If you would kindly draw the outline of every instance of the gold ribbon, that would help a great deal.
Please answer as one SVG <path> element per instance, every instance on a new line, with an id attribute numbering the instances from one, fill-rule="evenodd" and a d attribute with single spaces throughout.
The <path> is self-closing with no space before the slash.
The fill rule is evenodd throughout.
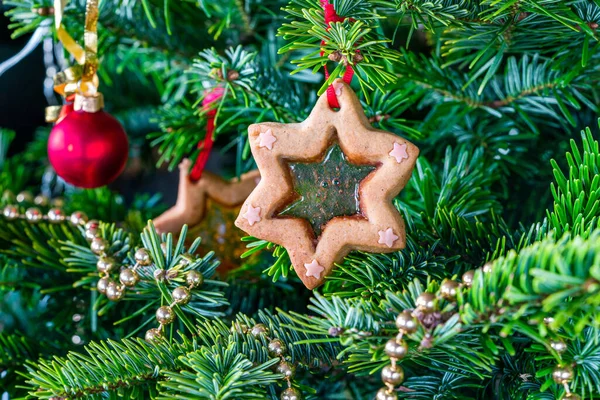
<path id="1" fill-rule="evenodd" d="M 62 107 L 63 106 L 47 106 L 45 110 L 45 119 L 47 123 L 52 123 L 57 121 L 61 111 Z"/>
<path id="2" fill-rule="evenodd" d="M 69 0 L 54 0 L 55 18 L 55 26 L 58 38 L 61 42 L 66 50 L 72 55 L 79 64 L 83 65 L 85 62 L 85 53 L 83 49 L 70 35 L 62 25 L 62 20 L 64 12 L 65 7 Z"/>
<path id="3" fill-rule="evenodd" d="M 54 77 L 54 90 L 58 93 L 63 96 L 67 96 L 76 92 L 77 87 L 77 83 L 81 79 L 83 70 L 82 66 L 77 64 L 68 68 L 63 71 L 57 73 Z"/>
<path id="4" fill-rule="evenodd" d="M 62 96 L 67 97 L 76 93 L 83 94 L 73 107 L 77 109 L 83 109 L 89 112 L 94 112 L 103 107 L 102 95 L 96 91 L 100 83 L 96 74 L 98 67 L 98 59 L 97 55 L 98 45 L 97 24 L 99 12 L 99 0 L 86 0 L 86 15 L 84 31 L 84 47 L 80 46 L 65 29 L 62 23 L 65 8 L 69 0 L 54 0 L 55 26 L 58 38 L 62 43 L 64 47 L 75 59 L 78 64 L 74 65 L 55 75 L 54 80 L 54 90 Z M 46 108 L 46 122 L 56 122 L 62 108 L 60 106 L 51 106 Z M 87 102 L 83 97 L 89 98 Z"/>
<path id="5" fill-rule="evenodd" d="M 98 7 L 99 5 L 99 0 L 86 0 L 86 14 L 84 38 L 85 52 L 85 61 L 83 75 L 83 79 L 87 81 L 91 81 L 96 73 L 98 66 L 98 57 L 97 59 L 98 43 L 97 24 L 99 13 Z"/>
<path id="6" fill-rule="evenodd" d="M 98 59 L 97 55 L 98 45 L 97 24 L 99 12 L 98 7 L 98 0 L 86 0 L 86 15 L 84 31 L 84 47 L 82 48 L 71 36 L 66 30 L 62 24 L 62 20 L 64 13 L 64 9 L 69 0 L 54 0 L 55 14 L 55 26 L 59 40 L 61 41 L 65 49 L 74 57 L 78 64 L 83 65 L 83 71 L 75 73 L 66 73 L 65 78 L 76 78 L 84 83 L 92 82 L 96 89 L 97 85 L 94 82 L 95 75 L 98 68 Z M 63 79 L 59 76 L 59 82 Z M 62 81 L 59 85 L 67 82 Z"/>

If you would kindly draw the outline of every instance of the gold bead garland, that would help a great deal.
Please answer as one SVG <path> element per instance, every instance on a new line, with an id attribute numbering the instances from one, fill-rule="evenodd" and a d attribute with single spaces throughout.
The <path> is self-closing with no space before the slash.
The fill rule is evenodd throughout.
<path id="1" fill-rule="evenodd" d="M 110 243 L 105 239 L 101 237 L 100 222 L 96 220 L 89 221 L 85 213 L 77 211 L 68 216 L 58 207 L 51 208 L 45 216 L 38 207 L 28 207 L 25 213 L 21 213 L 18 206 L 10 204 L 2 208 L 2 215 L 7 221 L 26 220 L 31 223 L 37 223 L 43 221 L 54 223 L 70 222 L 72 225 L 84 227 L 84 237 L 89 243 L 91 251 L 98 256 L 96 266 L 99 276 L 96 287 L 99 293 L 105 294 L 110 301 L 119 301 L 124 297 L 126 289 L 131 289 L 140 281 L 139 268 L 152 266 L 152 259 L 148 250 L 144 248 L 137 249 L 134 254 L 135 263 L 132 267 L 122 266 L 119 272 L 119 284 L 111 278 L 110 274 L 116 270 L 118 262 L 110 253 Z M 185 273 L 185 281 L 187 286 L 178 286 L 172 292 L 172 303 L 167 306 L 161 306 L 156 312 L 156 318 L 159 323 L 159 327 L 148 330 L 145 335 L 146 341 L 152 342 L 161 337 L 164 326 L 172 323 L 177 318 L 173 308 L 176 304 L 182 306 L 189 303 L 192 298 L 191 290 L 204 285 L 204 277 L 200 271 L 190 270 Z M 4 198 L 15 198 L 18 203 L 34 203 L 41 206 L 51 205 L 56 206 L 59 199 L 51 200 L 47 197 L 40 195 L 35 197 L 29 192 L 24 191 L 15 196 L 8 192 L 4 192 Z M 154 273 L 155 280 L 172 279 L 179 273 L 175 269 L 167 271 L 156 269 Z M 196 258 L 190 254 L 184 254 L 181 258 L 180 265 L 184 267 L 190 264 Z M 166 243 L 161 243 L 161 251 L 166 254 Z"/>
<path id="2" fill-rule="evenodd" d="M 390 339 L 386 344 L 384 350 L 386 354 L 390 357 L 391 364 L 386 366 L 382 369 L 381 376 L 383 382 L 385 386 L 379 390 L 376 396 L 376 400 L 397 400 L 397 395 L 395 391 L 395 386 L 400 385 L 404 380 L 404 369 L 397 363 L 408 354 L 408 345 L 404 339 L 404 335 L 415 333 L 418 328 L 417 321 L 410 312 L 405 310 L 398 315 L 395 322 L 399 333 L 394 339 Z M 421 303 L 425 304 L 429 298 L 423 298 Z"/>
<path id="3" fill-rule="evenodd" d="M 189 303 L 192 298 L 192 289 L 200 287 L 204 282 L 204 278 L 201 272 L 194 270 L 190 270 L 185 273 L 185 280 L 188 286 L 179 286 L 174 289 L 171 294 L 172 300 L 171 304 L 162 306 L 158 308 L 155 315 L 156 319 L 159 324 L 158 328 L 153 328 L 147 331 L 145 335 L 145 340 L 150 344 L 163 337 L 164 327 L 174 322 L 176 315 L 173 309 L 176 306 L 183 306 Z M 154 276 L 156 280 L 172 279 L 177 276 L 177 271 L 171 271 L 156 270 Z M 137 262 L 151 263 L 146 249 L 142 252 L 136 252 L 136 258 Z M 183 256 L 180 265 L 185 266 L 191 262 L 192 255 Z M 161 245 L 161 248 L 165 253 L 166 247 Z"/>
<path id="4" fill-rule="evenodd" d="M 139 279 L 136 270 L 138 264 L 132 268 L 126 268 L 121 271 L 121 285 L 116 284 L 110 277 L 110 272 L 116 267 L 116 260 L 109 255 L 110 244 L 104 239 L 100 237 L 99 222 L 95 220 L 88 221 L 87 215 L 79 210 L 67 216 L 62 209 L 55 206 L 62 201 L 58 199 L 50 200 L 47 196 L 41 195 L 33 196 L 30 192 L 22 191 L 15 198 L 20 204 L 33 203 L 40 207 L 53 206 L 45 215 L 38 207 L 28 207 L 23 215 L 17 206 L 10 204 L 4 207 L 2 213 L 5 218 L 10 221 L 21 219 L 34 224 L 44 221 L 55 224 L 69 222 L 75 226 L 84 226 L 84 235 L 90 244 L 90 248 L 93 253 L 99 256 L 96 266 L 99 273 L 99 279 L 96 286 L 98 292 L 106 295 L 109 300 L 116 301 L 123 299 L 125 287 L 132 287 Z M 5 192 L 4 197 L 14 197 L 11 193 Z"/>
<path id="5" fill-rule="evenodd" d="M 286 360 L 287 347 L 281 339 L 269 337 L 269 329 L 263 324 L 258 323 L 254 325 L 250 330 L 251 335 L 258 339 L 265 338 L 268 342 L 267 349 L 270 356 L 280 358 L 280 362 L 276 367 L 276 372 L 283 375 L 288 387 L 281 393 L 280 400 L 302 400 L 302 393 L 297 389 L 292 386 L 292 380 L 295 376 L 296 369 L 294 365 Z M 240 327 L 238 323 L 238 327 L 244 334 L 249 330 L 245 325 Z"/>
<path id="6" fill-rule="evenodd" d="M 408 354 L 409 348 L 404 336 L 414 334 L 420 326 L 428 332 L 432 330 L 438 325 L 446 322 L 449 316 L 438 312 L 439 300 L 455 302 L 459 292 L 464 287 L 471 287 L 475 271 L 469 271 L 464 274 L 462 283 L 447 279 L 443 281 L 437 294 L 426 292 L 420 293 L 415 302 L 415 309 L 402 311 L 396 318 L 395 322 L 398 333 L 396 337 L 387 341 L 383 350 L 390 359 L 390 364 L 385 366 L 381 372 L 381 379 L 385 386 L 379 390 L 376 396 L 376 400 L 397 400 L 396 386 L 400 385 L 404 380 L 404 371 L 398 363 Z M 429 348 L 433 346 L 433 339 L 430 333 L 426 333 L 420 344 L 420 348 Z"/>
<path id="7" fill-rule="evenodd" d="M 569 384 L 574 379 L 574 372 L 571 366 L 561 362 L 552 370 L 552 378 L 555 383 L 563 386 L 566 392 L 560 400 L 580 400 L 580 396 L 571 392 Z M 562 360 L 562 355 L 568 348 L 566 343 L 557 337 L 556 339 L 551 339 L 548 343 L 548 347 L 556 352 Z"/>
<path id="8" fill-rule="evenodd" d="M 90 242 L 90 249 L 99 257 L 96 266 L 99 275 L 99 279 L 96 286 L 99 293 L 105 294 L 108 299 L 112 301 L 120 301 L 124 296 L 127 288 L 132 288 L 139 282 L 140 278 L 137 271 L 140 267 L 149 265 L 149 256 L 146 249 L 138 249 L 134 255 L 135 263 L 133 267 L 122 266 L 119 273 L 119 284 L 110 277 L 110 273 L 116 269 L 117 261 L 109 253 L 110 245 L 106 239 L 100 237 L 99 222 L 94 219 L 85 223 L 84 237 Z M 72 221 L 83 221 L 81 213 L 73 213 L 69 219 Z M 147 257 L 140 257 L 143 253 Z"/>
<path id="9" fill-rule="evenodd" d="M 32 203 L 41 207 L 45 207 L 52 203 L 53 207 L 45 215 L 39 207 L 28 207 L 24 213 L 21 213 L 18 206 L 11 204 L 6 205 L 2 210 L 3 217 L 9 221 L 20 220 L 25 220 L 31 223 L 38 223 L 44 221 L 52 223 L 60 223 L 66 221 L 70 221 L 74 226 L 83 225 L 87 219 L 84 213 L 80 212 L 74 212 L 71 216 L 67 217 L 62 209 L 56 206 L 57 199 L 51 200 L 45 196 L 39 195 L 34 198 L 30 192 L 25 191 L 20 193 L 15 197 L 9 192 L 5 192 L 3 197 L 10 197 L 16 198 L 18 204 L 23 204 Z"/>
<path id="10" fill-rule="evenodd" d="M 459 292 L 462 288 L 470 288 L 474 282 L 475 270 L 469 270 L 462 275 L 462 284 L 452 280 L 444 280 L 440 286 L 437 296 L 431 293 L 423 292 L 417 297 L 414 310 L 404 310 L 396 317 L 396 326 L 400 332 L 395 339 L 391 339 L 385 344 L 384 351 L 390 358 L 391 364 L 383 368 L 381 373 L 382 381 L 386 386 L 380 389 L 376 396 L 376 400 L 397 400 L 397 395 L 395 391 L 395 386 L 400 385 L 404 379 L 404 374 L 402 368 L 396 364 L 408 354 L 408 346 L 403 339 L 403 335 L 415 333 L 420 325 L 426 330 L 431 330 L 433 326 L 427 326 L 427 322 L 431 324 L 432 318 L 423 317 L 440 313 L 437 311 L 439 298 L 452 302 L 455 302 Z M 554 382 L 564 387 L 565 393 L 560 400 L 581 400 L 581 397 L 570 390 L 569 383 L 573 380 L 574 372 L 571 366 L 561 363 L 554 368 L 552 375 Z M 567 349 L 566 343 L 560 339 L 553 339 L 548 342 L 548 347 L 553 350 L 561 357 Z M 425 334 L 420 347 L 429 347 L 433 345 L 431 335 Z M 484 274 L 492 272 L 492 265 L 490 261 L 481 268 Z M 547 326 L 554 322 L 553 317 L 545 317 L 543 321 Z M 442 323 L 445 322 L 443 316 L 440 316 Z"/>

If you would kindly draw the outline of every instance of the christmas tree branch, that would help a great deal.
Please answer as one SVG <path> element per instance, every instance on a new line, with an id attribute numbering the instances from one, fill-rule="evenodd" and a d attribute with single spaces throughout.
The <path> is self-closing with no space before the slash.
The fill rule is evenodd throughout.
<path id="1" fill-rule="evenodd" d="M 111 341 L 92 343 L 85 348 L 86 354 L 71 353 L 65 357 L 56 357 L 51 361 L 42 360 L 28 365 L 28 383 L 31 395 L 37 398 L 47 399 L 57 396 L 76 398 L 87 397 L 91 398 L 109 395 L 132 395 L 143 396 L 148 393 L 166 398 L 172 394 L 181 399 L 208 396 L 240 395 L 240 388 L 245 388 L 248 395 L 264 394 L 268 388 L 282 382 L 281 375 L 272 373 L 269 369 L 279 359 L 269 355 L 267 349 L 268 341 L 266 336 L 254 336 L 250 331 L 256 321 L 240 314 L 235 322 L 229 326 L 219 320 L 206 321 L 198 326 L 193 339 L 182 338 L 178 341 L 169 342 L 162 340 L 149 344 L 139 340 L 125 339 L 120 342 Z M 268 335 L 283 340 L 288 350 L 290 362 L 308 367 L 319 367 L 324 363 L 329 363 L 335 354 L 335 347 L 327 344 L 312 346 L 293 343 L 314 337 L 282 327 L 288 321 L 285 316 L 273 316 L 268 313 L 260 313 L 260 319 L 268 328 Z M 214 379 L 221 383 L 214 386 Z"/>

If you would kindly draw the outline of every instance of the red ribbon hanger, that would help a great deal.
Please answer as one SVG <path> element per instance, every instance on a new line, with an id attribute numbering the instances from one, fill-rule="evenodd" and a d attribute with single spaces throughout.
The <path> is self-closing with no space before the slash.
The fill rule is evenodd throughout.
<path id="1" fill-rule="evenodd" d="M 329 31 L 330 27 L 330 24 L 334 22 L 342 22 L 347 18 L 341 17 L 336 13 L 333 4 L 329 4 L 329 0 L 321 0 L 321 4 L 324 10 L 325 22 Z M 331 108 L 340 108 L 340 106 L 333 85 L 329 85 L 327 89 L 327 96 L 328 102 Z M 342 79 L 348 84 L 350 84 L 354 75 L 354 71 L 350 65 L 346 65 L 346 69 Z M 326 80 L 331 76 L 325 63 L 324 68 L 324 72 Z M 323 46 L 327 43 L 322 40 L 321 45 Z M 323 49 L 320 54 L 322 56 L 325 54 Z"/>
<path id="2" fill-rule="evenodd" d="M 215 87 L 205 95 L 202 104 L 203 109 L 207 111 L 207 117 L 206 134 L 204 140 L 199 141 L 198 146 L 199 152 L 193 167 L 189 175 L 189 179 L 193 182 L 197 181 L 201 178 L 212 149 L 214 141 L 213 135 L 215 128 L 215 118 L 217 110 L 211 107 L 212 103 L 218 101 L 223 95 L 225 90 L 220 87 Z"/>

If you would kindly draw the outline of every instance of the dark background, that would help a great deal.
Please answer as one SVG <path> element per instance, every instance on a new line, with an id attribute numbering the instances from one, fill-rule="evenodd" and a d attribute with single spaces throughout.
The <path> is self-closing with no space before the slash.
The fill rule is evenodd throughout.
<path id="1" fill-rule="evenodd" d="M 27 142 L 31 140 L 37 127 L 45 125 L 44 110 L 47 105 L 43 92 L 43 83 L 45 75 L 42 46 L 40 45 L 32 53 L 27 56 L 18 64 L 0 76 L 0 127 L 16 130 L 16 138 L 10 149 L 11 154 L 22 150 Z M 16 39 L 11 39 L 8 27 L 9 21 L 4 15 L 6 9 L 0 5 L 0 63 L 19 52 L 29 39 L 29 35 L 23 36 Z"/>

